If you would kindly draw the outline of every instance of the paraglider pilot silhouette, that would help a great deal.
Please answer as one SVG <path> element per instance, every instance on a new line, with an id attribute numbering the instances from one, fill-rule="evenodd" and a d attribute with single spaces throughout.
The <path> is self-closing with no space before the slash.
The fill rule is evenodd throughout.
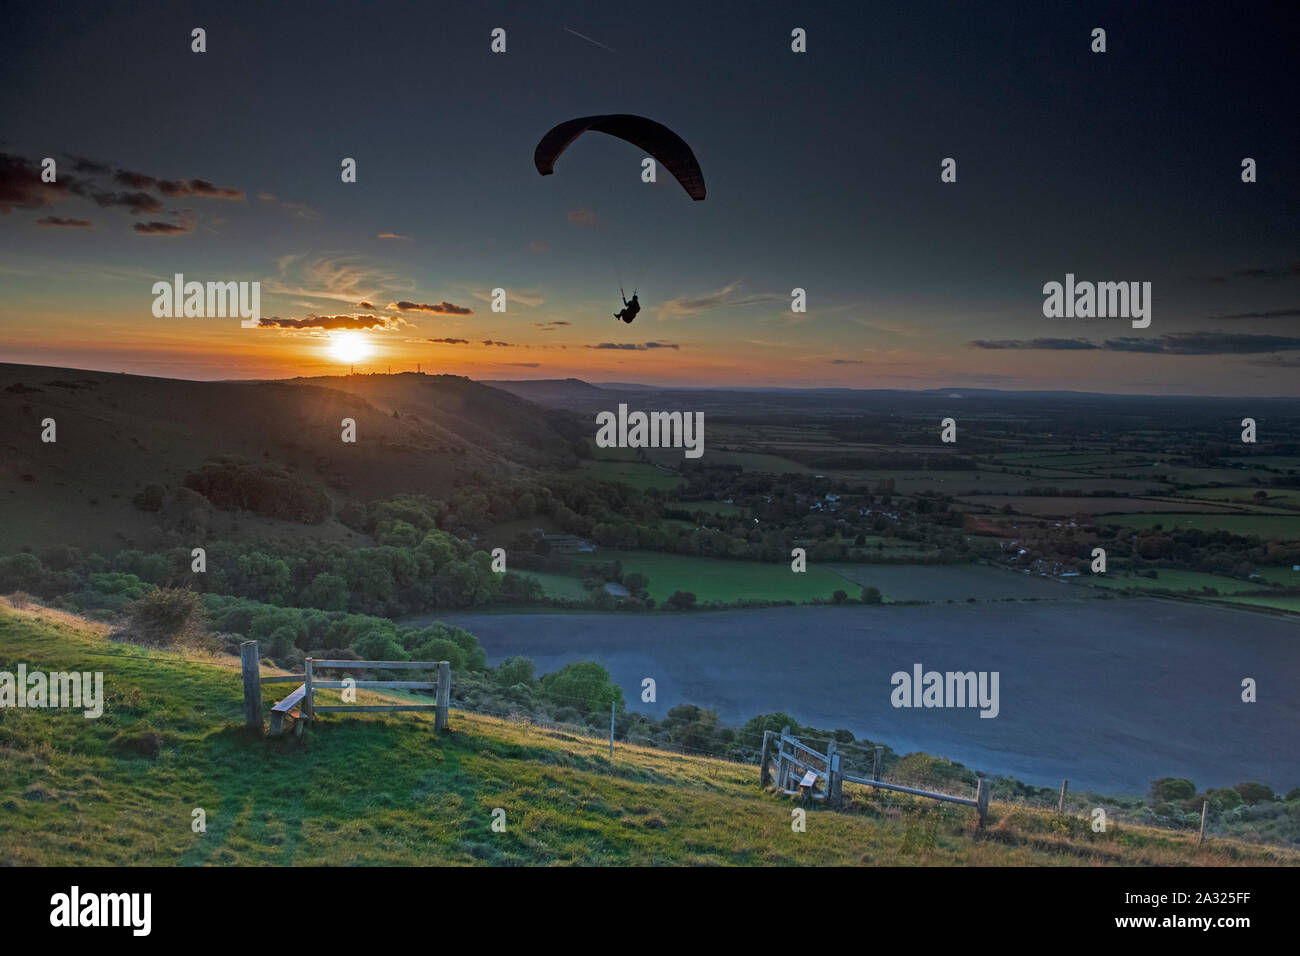
<path id="1" fill-rule="evenodd" d="M 615 319 L 621 319 L 626 323 L 631 323 L 640 311 L 640 305 L 635 291 L 630 301 L 624 297 L 623 299 L 625 308 L 619 312 L 614 314 Z"/>
<path id="2" fill-rule="evenodd" d="M 604 114 L 577 118 L 557 125 L 546 133 L 535 149 L 533 161 L 540 175 L 552 175 L 558 158 L 573 142 L 589 131 L 601 132 L 637 146 L 670 172 L 693 200 L 704 200 L 706 192 L 703 176 L 698 162 L 690 146 L 672 130 L 652 120 L 629 114 Z M 630 301 L 623 296 L 624 308 L 613 317 L 631 324 L 641 309 L 635 289 Z"/>

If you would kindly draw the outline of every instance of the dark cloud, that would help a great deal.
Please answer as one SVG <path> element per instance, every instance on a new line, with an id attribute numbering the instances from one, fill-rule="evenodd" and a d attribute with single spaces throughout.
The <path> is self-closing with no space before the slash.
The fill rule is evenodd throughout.
<path id="1" fill-rule="evenodd" d="M 235 199 L 245 196 L 241 190 L 215 186 L 207 181 L 196 179 L 169 181 L 125 170 L 113 171 L 109 165 L 82 157 L 70 156 L 66 164 L 75 172 L 90 178 L 81 178 L 60 172 L 55 183 L 42 183 L 40 165 L 20 156 L 0 153 L 0 214 L 16 209 L 42 209 L 71 194 L 90 200 L 102 208 L 121 207 L 135 215 L 156 214 L 163 210 L 163 201 L 145 190 L 152 190 L 168 197 L 189 196 Z M 138 232 L 157 233 L 189 231 L 189 227 L 161 228 L 155 223 L 145 228 L 135 227 Z M 129 188 L 125 190 L 113 190 L 112 183 Z"/>
<path id="2" fill-rule="evenodd" d="M 1300 317 L 1300 307 L 1291 308 L 1265 311 L 1234 313 L 1218 317 L 1225 319 L 1264 319 Z"/>
<path id="3" fill-rule="evenodd" d="M 396 327 L 398 321 L 379 316 L 351 315 L 342 315 L 326 316 L 312 315 L 301 319 L 272 317 L 259 319 L 259 326 L 263 328 L 341 330 L 353 330 Z"/>
<path id="4" fill-rule="evenodd" d="M 156 188 L 159 181 L 154 177 L 118 169 L 113 178 L 121 184 L 137 190 Z"/>
<path id="5" fill-rule="evenodd" d="M 1038 338 L 1030 340 L 976 340 L 969 343 L 967 347 L 992 350 L 1015 349 L 1079 350 L 1087 350 L 1100 348 L 1096 344 L 1080 339 L 1048 338 Z"/>
<path id="6" fill-rule="evenodd" d="M 680 345 L 672 343 L 648 342 L 642 344 L 630 343 L 612 343 L 606 342 L 595 345 L 589 345 L 585 348 L 594 349 L 633 350 L 639 351 L 664 348 L 678 350 Z"/>
<path id="7" fill-rule="evenodd" d="M 1106 340 L 1099 345 L 1079 339 L 978 340 L 968 343 L 970 347 L 987 349 L 1092 350 L 1174 355 L 1254 354 L 1293 351 L 1300 351 L 1300 337 L 1244 333 L 1206 332 L 1188 332 L 1164 335 L 1158 338 L 1120 337 Z"/>
<path id="8" fill-rule="evenodd" d="M 431 338 L 426 341 L 437 344 L 469 344 L 469 340 L 458 338 Z"/>
<path id="9" fill-rule="evenodd" d="M 146 223 L 135 223 L 133 227 L 135 231 L 143 234 L 166 235 L 190 232 L 190 226 L 156 221 L 151 221 Z"/>
<path id="10" fill-rule="evenodd" d="M 1236 270 L 1225 275 L 1209 277 L 1209 281 L 1217 283 L 1226 283 L 1236 279 L 1284 279 L 1300 277 L 1300 261 L 1289 265 L 1264 267 L 1252 267 Z"/>
<path id="11" fill-rule="evenodd" d="M 516 362 L 512 363 L 505 363 L 506 365 L 514 367 L 536 368 L 540 366 L 541 363 L 533 362 Z"/>
<path id="12" fill-rule="evenodd" d="M 487 340 L 483 340 L 482 344 L 485 346 L 514 347 L 516 346 L 512 343 L 500 341 L 494 341 L 489 339 Z"/>
<path id="13" fill-rule="evenodd" d="M 15 209 L 40 209 L 51 205 L 65 196 L 73 181 L 68 176 L 55 183 L 45 183 L 41 181 L 41 171 L 39 166 L 20 156 L 0 152 L 0 213 L 7 213 Z"/>
<path id="14" fill-rule="evenodd" d="M 36 221 L 36 225 L 58 227 L 76 227 L 81 228 L 93 226 L 93 222 L 89 220 L 56 217 L 49 216 Z"/>
<path id="15" fill-rule="evenodd" d="M 571 324 L 569 321 L 557 320 L 541 323 L 532 323 L 532 325 L 545 331 L 552 331 L 557 327 L 568 326 Z"/>
<path id="16" fill-rule="evenodd" d="M 68 155 L 68 157 L 72 162 L 72 167 L 74 171 L 94 175 L 107 175 L 113 171 L 109 165 L 92 160 L 83 157 Z"/>
<path id="17" fill-rule="evenodd" d="M 851 359 L 834 359 L 829 360 L 829 364 L 836 365 L 852 365 L 863 364 L 863 360 Z"/>
<path id="18" fill-rule="evenodd" d="M 1201 332 L 1191 332 L 1161 336 L 1156 351 L 1165 354 L 1256 354 L 1300 350 L 1300 337 L 1245 333 Z M 1131 338 L 1107 340 L 1103 348 L 1133 351 L 1153 351 L 1137 346 L 1147 340 Z"/>
<path id="19" fill-rule="evenodd" d="M 145 192 L 118 192 L 98 191 L 73 185 L 73 191 L 92 200 L 101 207 L 111 207 L 118 206 L 126 208 L 134 215 L 157 213 L 163 211 L 163 204 L 159 199 Z"/>
<path id="20" fill-rule="evenodd" d="M 241 200 L 245 197 L 245 193 L 239 189 L 227 187 L 218 187 L 206 181 L 199 179 L 191 179 L 178 181 L 159 181 L 159 191 L 166 196 L 200 196 L 210 198 Z"/>
<path id="21" fill-rule="evenodd" d="M 455 305 L 444 300 L 437 304 L 418 303 L 407 301 L 391 302 L 386 308 L 404 311 L 424 311 L 439 314 L 466 315 L 473 314 L 472 309 Z"/>
<path id="22" fill-rule="evenodd" d="M 360 308 L 373 311 L 375 307 L 372 303 L 365 301 L 358 303 L 358 308 Z"/>
<path id="23" fill-rule="evenodd" d="M 148 175 L 126 170 L 118 169 L 113 177 L 116 182 L 137 190 L 151 189 L 167 197 L 188 196 L 202 196 L 210 198 L 232 199 L 236 200 L 245 198 L 244 192 L 238 189 L 215 186 L 211 183 L 200 179 L 178 180 L 164 180 Z"/>

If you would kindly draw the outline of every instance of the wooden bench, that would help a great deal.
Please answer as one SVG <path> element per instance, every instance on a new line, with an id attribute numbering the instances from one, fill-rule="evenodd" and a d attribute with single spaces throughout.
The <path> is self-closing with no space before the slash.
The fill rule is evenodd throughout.
<path id="1" fill-rule="evenodd" d="M 296 732 L 301 733 L 301 715 L 299 707 L 306 695 L 306 684 L 304 683 L 272 707 L 269 733 L 274 736 L 283 732 L 283 722 L 286 715 L 293 717 L 297 722 Z"/>

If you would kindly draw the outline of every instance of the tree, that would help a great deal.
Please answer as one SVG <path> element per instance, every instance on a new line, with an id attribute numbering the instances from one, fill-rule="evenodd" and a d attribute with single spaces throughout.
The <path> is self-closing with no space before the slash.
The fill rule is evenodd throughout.
<path id="1" fill-rule="evenodd" d="M 666 606 L 674 610 L 690 610 L 695 607 L 697 599 L 695 593 L 677 590 L 669 597 L 665 603 Z"/>
<path id="2" fill-rule="evenodd" d="M 503 686 L 512 686 L 516 684 L 531 684 L 534 678 L 534 664 L 532 660 L 526 657 L 516 655 L 508 658 L 496 669 L 496 676 L 499 683 Z"/>
<path id="3" fill-rule="evenodd" d="M 324 572 L 316 575 L 308 586 L 303 590 L 300 599 L 303 606 L 329 611 L 343 611 L 347 609 L 349 594 L 347 583 L 341 576 Z"/>
<path id="4" fill-rule="evenodd" d="M 1170 802 L 1190 799 L 1195 795 L 1196 789 L 1192 781 L 1185 778 L 1178 778 L 1166 777 L 1153 782 L 1151 790 L 1153 798 L 1161 802 Z"/>
<path id="5" fill-rule="evenodd" d="M 595 662 L 581 661 L 568 664 L 558 671 L 544 675 L 540 681 L 541 694 L 558 704 L 577 708 L 587 713 L 608 711 L 611 701 L 615 703 L 617 711 L 623 709 L 623 697 L 621 688 L 611 682 L 607 669 Z"/>
<path id="6" fill-rule="evenodd" d="M 873 586 L 867 586 L 862 589 L 861 594 L 861 599 L 864 604 L 881 604 L 883 599 L 879 589 Z"/>
<path id="7" fill-rule="evenodd" d="M 1232 788 L 1241 796 L 1245 803 L 1253 805 L 1261 802 L 1272 801 L 1275 793 L 1266 785 L 1256 782 L 1244 782 L 1236 785 Z"/>

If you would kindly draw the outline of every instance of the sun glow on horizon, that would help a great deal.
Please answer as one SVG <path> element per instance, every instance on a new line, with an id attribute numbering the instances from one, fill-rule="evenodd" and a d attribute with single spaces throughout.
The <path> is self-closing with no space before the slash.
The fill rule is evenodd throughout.
<path id="1" fill-rule="evenodd" d="M 351 364 L 366 358 L 372 351 L 364 336 L 356 332 L 345 332 L 332 337 L 329 346 L 330 353 L 341 362 Z"/>

